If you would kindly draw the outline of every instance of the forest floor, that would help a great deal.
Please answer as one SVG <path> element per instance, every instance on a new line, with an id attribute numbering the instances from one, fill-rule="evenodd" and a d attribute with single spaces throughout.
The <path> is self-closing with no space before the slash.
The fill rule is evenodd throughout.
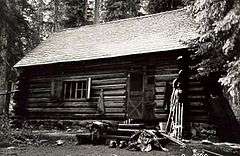
<path id="1" fill-rule="evenodd" d="M 0 148 L 0 155 L 5 156 L 13 155 L 18 156 L 160 156 L 158 155 L 165 156 L 180 156 L 184 154 L 187 155 L 191 155 L 191 152 L 188 152 L 184 149 L 180 150 L 177 146 L 173 146 L 169 152 L 165 152 L 161 151 L 153 150 L 149 152 L 131 151 L 125 149 L 115 148 L 109 148 L 108 146 L 100 145 L 82 145 L 64 144 L 66 145 L 58 146 L 54 145 L 40 146 L 39 147 L 33 146 L 18 147 L 12 148 Z"/>
<path id="2" fill-rule="evenodd" d="M 15 146 L 0 148 L 0 155 L 3 156 L 60 156 L 161 156 L 193 156 L 195 152 L 195 156 L 209 156 L 219 154 L 219 156 L 240 156 L 240 150 L 233 150 L 229 148 L 222 146 L 204 145 L 197 141 L 192 141 L 186 145 L 188 146 L 184 148 L 178 145 L 173 143 L 168 143 L 165 147 L 170 151 L 166 152 L 157 150 L 153 150 L 149 152 L 131 151 L 126 149 L 114 148 L 110 148 L 105 145 L 76 145 L 75 142 L 65 141 L 62 145 L 58 145 L 54 143 L 45 142 L 40 145 L 23 145 Z M 204 151 L 204 149 L 215 153 L 217 154 L 212 154 Z"/>
<path id="3" fill-rule="evenodd" d="M 100 145 L 84 144 L 78 145 L 77 138 L 73 133 L 69 133 L 58 131 L 46 131 L 39 133 L 35 133 L 31 132 L 29 137 L 22 137 L 24 133 L 20 133 L 14 132 L 16 139 L 10 144 L 3 144 L 0 139 L 0 156 L 63 156 L 161 156 L 209 156 L 213 155 L 224 156 L 240 156 L 240 144 L 219 143 L 218 146 L 212 142 L 203 142 L 199 140 L 190 140 L 187 144 L 186 142 L 186 147 L 181 147 L 177 144 L 169 141 L 164 147 L 168 149 L 168 152 L 160 151 L 158 149 L 154 149 L 150 152 L 132 151 L 128 150 L 125 148 L 122 149 L 118 147 L 116 148 L 111 148 L 107 145 Z M 215 153 L 214 155 L 206 151 L 208 151 Z M 235 149 L 231 147 L 229 146 L 235 146 Z M 60 141 L 60 144 L 57 142 Z"/>

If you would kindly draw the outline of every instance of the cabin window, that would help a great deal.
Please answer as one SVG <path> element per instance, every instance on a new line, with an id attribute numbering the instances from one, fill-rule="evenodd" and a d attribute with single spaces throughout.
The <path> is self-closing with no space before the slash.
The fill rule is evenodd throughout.
<path id="1" fill-rule="evenodd" d="M 90 89 L 91 79 L 89 78 L 90 79 L 78 80 L 74 80 L 64 81 L 63 84 L 63 95 L 65 100 L 80 100 L 89 99 L 90 97 Z"/>

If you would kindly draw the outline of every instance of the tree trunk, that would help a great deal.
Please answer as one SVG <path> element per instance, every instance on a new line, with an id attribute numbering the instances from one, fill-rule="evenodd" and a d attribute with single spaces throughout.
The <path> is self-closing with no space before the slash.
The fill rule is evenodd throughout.
<path id="1" fill-rule="evenodd" d="M 0 93 L 1 93 L 5 92 L 6 86 L 6 62 L 5 60 L 7 52 L 6 46 L 7 48 L 7 36 L 4 26 L 1 28 L 0 29 L 0 56 L 1 54 L 0 63 Z M 7 110 L 4 110 L 5 104 L 5 97 L 4 95 L 0 95 L 0 114 L 4 113 Z"/>

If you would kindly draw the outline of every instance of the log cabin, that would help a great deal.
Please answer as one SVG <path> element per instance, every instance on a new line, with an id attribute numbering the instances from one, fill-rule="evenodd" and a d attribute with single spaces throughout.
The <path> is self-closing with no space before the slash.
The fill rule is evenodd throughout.
<path id="1" fill-rule="evenodd" d="M 198 35 L 196 31 L 196 25 L 193 20 L 187 12 L 185 8 L 181 9 L 145 16 L 114 21 L 101 24 L 83 26 L 79 28 L 74 28 L 55 33 L 28 54 L 14 66 L 20 72 L 18 86 L 19 92 L 16 101 L 17 109 L 16 114 L 22 116 L 26 119 L 31 121 L 40 120 L 46 121 L 53 120 L 62 120 L 66 121 L 79 120 L 114 120 L 123 121 L 129 119 L 148 121 L 166 121 L 168 116 L 169 110 L 170 98 L 172 90 L 172 82 L 178 75 L 179 70 L 176 59 L 180 56 L 188 57 L 189 53 L 188 46 L 182 42 L 195 38 Z M 203 85 L 199 81 L 189 78 L 186 99 L 187 103 L 183 105 L 187 113 L 183 116 L 190 122 L 207 122 L 208 118 Z"/>

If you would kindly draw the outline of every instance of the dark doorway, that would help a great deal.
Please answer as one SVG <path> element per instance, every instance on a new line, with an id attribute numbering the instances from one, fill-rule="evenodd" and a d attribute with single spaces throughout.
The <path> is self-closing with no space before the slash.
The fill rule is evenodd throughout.
<path id="1" fill-rule="evenodd" d="M 143 118 L 144 100 L 144 93 L 143 89 L 144 85 L 144 75 L 142 71 L 137 71 L 129 74 L 129 99 L 127 109 L 128 117 L 132 119 L 141 119 Z"/>

